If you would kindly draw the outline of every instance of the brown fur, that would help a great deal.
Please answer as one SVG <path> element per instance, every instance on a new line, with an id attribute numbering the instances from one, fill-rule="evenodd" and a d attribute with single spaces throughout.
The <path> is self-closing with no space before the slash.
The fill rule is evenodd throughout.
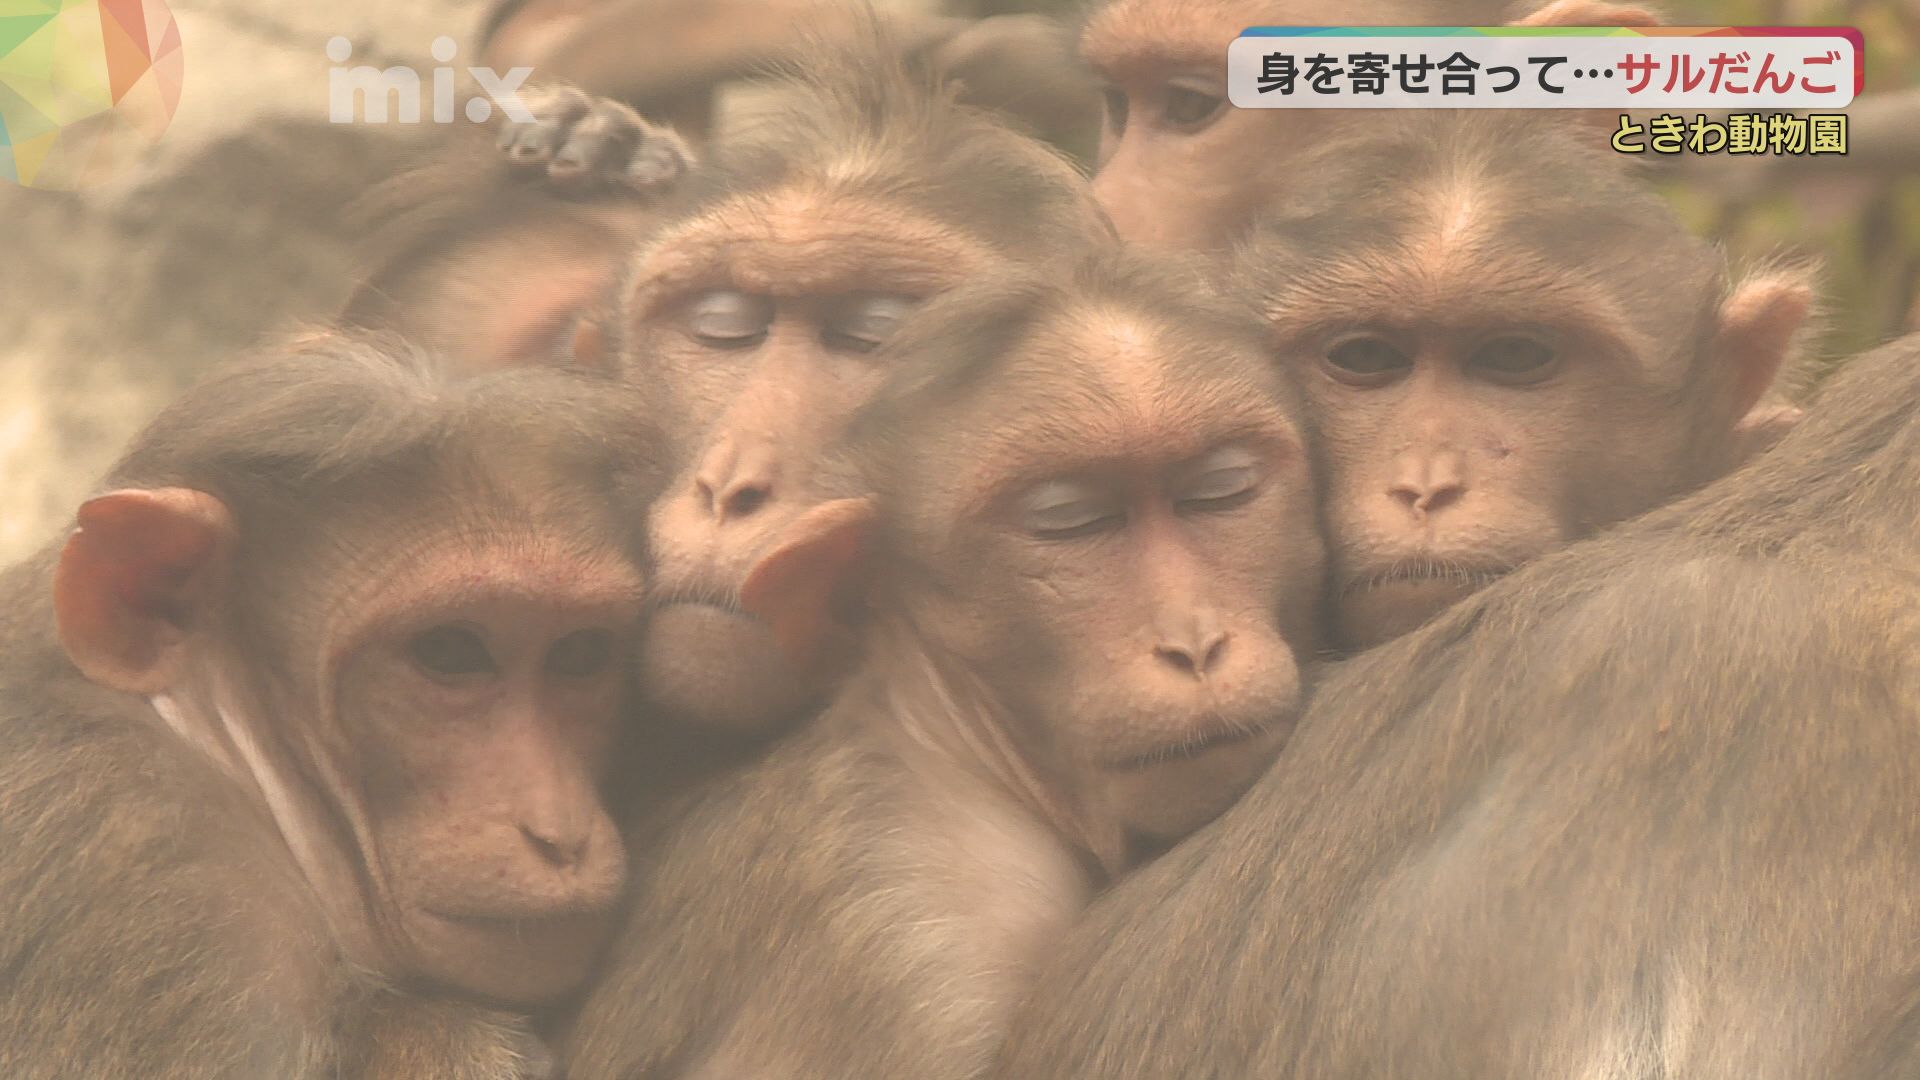
<path id="1" fill-rule="evenodd" d="M 822 43 L 861 39 L 877 17 L 870 3 L 820 0 L 512 0 L 496 6 L 481 32 L 485 61 L 498 68 L 531 63 L 544 77 L 560 79 L 636 106 L 649 116 L 703 141 L 713 132 L 718 94 L 726 81 L 757 75 Z M 1074 60 L 1069 30 L 1051 19 L 1029 14 L 973 19 L 889 10 L 884 21 L 903 56 L 915 68 L 952 87 L 967 104 L 992 110 L 1004 119 L 1072 152 L 1088 151 L 1098 128 L 1099 99 L 1088 72 Z M 950 11 L 966 4 L 939 4 Z"/>
<path id="2" fill-rule="evenodd" d="M 1513 20 L 1546 25 L 1644 25 L 1654 20 L 1641 9 L 1582 0 L 1564 0 L 1545 6 L 1501 0 L 1376 0 L 1364 3 L 1329 3 L 1324 0 L 1110 0 L 1093 8 L 1081 34 L 1081 53 L 1107 84 L 1106 126 L 1094 188 L 1123 236 L 1131 241 L 1176 248 L 1217 248 L 1235 240 L 1265 205 L 1325 189 L 1324 178 L 1296 160 L 1302 151 L 1390 120 L 1391 113 L 1373 110 L 1237 109 L 1227 103 L 1223 57 L 1240 31 L 1257 25 L 1498 25 Z"/>
<path id="3" fill-rule="evenodd" d="M 641 655 L 642 686 L 662 714 L 694 727 L 766 734 L 821 706 L 837 670 L 797 665 L 758 623 L 739 617 L 739 587 L 788 524 L 811 504 L 812 465 L 887 372 L 867 351 L 875 341 L 848 339 L 848 324 L 879 305 L 900 313 L 955 285 L 1077 255 L 1113 241 L 1080 175 L 1057 154 L 984 114 L 954 103 L 951 91 L 907 67 L 886 35 L 871 26 L 859 41 L 827 45 L 785 75 L 782 106 L 715 150 L 709 167 L 692 174 L 667 222 L 636 251 L 622 295 L 614 346 L 629 380 L 660 386 L 676 422 L 672 435 L 686 470 L 653 511 L 648 527 L 659 581 L 658 608 Z M 703 338 L 696 324 L 704 303 L 729 304 L 752 323 L 726 343 Z"/>
<path id="4" fill-rule="evenodd" d="M 1409 637 L 1353 661 L 1323 684 L 1280 762 L 1225 818 L 1113 893 L 1080 928 L 1029 1010 L 1002 1069 L 1003 1076 L 1207 1080 L 1247 1077 L 1538 1077 L 1857 1078 L 1908 1075 L 1918 1053 L 1912 1019 L 1920 840 L 1914 736 L 1920 729 L 1920 467 L 1920 339 L 1908 339 L 1848 364 L 1776 451 L 1690 498 L 1527 568 Z"/>
<path id="5" fill-rule="evenodd" d="M 821 504 L 843 526 L 871 504 L 874 532 L 864 548 L 817 541 L 811 513 L 778 558 L 785 584 L 747 589 L 748 602 L 777 625 L 816 634 L 827 595 L 802 599 L 820 579 L 850 581 L 862 592 L 862 658 L 825 713 L 760 763 L 694 792 L 648 843 L 629 925 L 565 1044 L 569 1075 L 586 1080 L 638 1077 L 970 1077 L 982 1073 L 1036 962 L 1097 884 L 1218 812 L 1267 760 L 1299 691 L 1298 659 L 1313 650 L 1321 570 L 1310 471 L 1292 392 L 1266 364 L 1258 321 L 1171 271 L 1129 259 L 1100 262 L 1043 282 L 989 285 L 936 300 L 882 355 L 897 372 L 853 426 L 843 483 L 876 493 Z M 1128 492 L 1125 511 L 1093 534 L 1046 539 L 1021 524 L 1021 500 L 1053 483 L 1094 483 L 1097 476 Z M 1171 508 L 1185 471 L 1226 447 L 1244 448 L 1256 485 L 1228 506 Z"/>
<path id="6" fill-rule="evenodd" d="M 112 578 L 49 578 L 88 548 L 77 538 L 0 577 L 8 613 L 0 651 L 0 830 L 8 838 L 0 878 L 9 911 L 0 928 L 0 1073 L 21 1080 L 81 1077 L 225 1078 L 439 1077 L 482 1080 L 543 1076 L 543 1052 L 516 1015 L 436 989 L 378 912 L 369 884 L 424 865 L 378 867 L 367 852 L 337 877 L 325 852 L 350 850 L 348 821 L 409 791 L 400 758 L 357 763 L 339 754 L 364 745 L 364 732 L 328 728 L 315 705 L 316 635 L 347 624 L 376 567 L 400 560 L 425 572 L 449 532 L 478 552 L 494 540 L 565 561 L 582 575 L 632 583 L 602 509 L 646 480 L 642 415 L 614 388 L 530 373 L 459 388 L 438 378 L 424 359 L 330 336 L 218 374 L 160 415 L 109 477 L 110 501 L 187 490 L 235 529 L 212 567 L 127 590 L 116 603 L 152 605 L 173 628 L 158 633 L 160 662 L 143 674 L 98 653 L 98 630 L 55 612 L 58 603 L 111 587 Z M 375 774 L 396 788 L 351 806 L 321 796 L 341 769 L 365 785 Z M 465 840 L 432 846 L 433 872 L 449 872 L 493 825 L 450 822 Z M 75 663 L 118 682 L 149 684 L 172 703 L 88 680 Z M 347 651 L 338 688 L 351 698 L 357 652 Z M 461 741 L 442 729 L 442 757 L 456 754 Z M 515 769 L 551 767 L 530 754 Z M 439 790 L 452 808 L 465 793 Z"/>
<path id="7" fill-rule="evenodd" d="M 1790 426 L 1792 416 L 1771 388 L 1792 381 L 1811 293 L 1801 274 L 1774 269 L 1733 284 L 1720 251 L 1689 235 L 1664 202 L 1606 150 L 1576 140 L 1537 117 L 1470 113 L 1390 119 L 1300 161 L 1326 184 L 1278 205 L 1260 221 L 1240 254 L 1241 280 L 1261 301 L 1280 338 L 1283 359 L 1300 373 L 1325 440 L 1339 640 L 1363 648 L 1418 624 L 1452 599 L 1540 554 L 1657 505 L 1722 474 L 1762 447 L 1757 429 Z M 1485 350 L 1505 342 L 1542 350 L 1539 371 L 1511 375 L 1487 363 Z M 1391 352 L 1397 367 L 1360 378 L 1335 361 L 1360 343 Z"/>

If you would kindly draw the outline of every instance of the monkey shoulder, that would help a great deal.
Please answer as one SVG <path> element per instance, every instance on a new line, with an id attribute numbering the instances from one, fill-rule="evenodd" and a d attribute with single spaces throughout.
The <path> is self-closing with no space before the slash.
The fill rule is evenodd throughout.
<path id="1" fill-rule="evenodd" d="M 1064 902 L 1054 895 L 1079 886 L 1052 882 L 1078 870 L 1068 856 L 1047 851 L 1030 860 L 1009 856 L 1018 826 L 959 818 L 968 810 L 931 797 L 889 744 L 830 714 L 776 747 L 764 760 L 712 784 L 638 864 L 639 881 L 614 960 L 575 1024 L 569 1061 L 590 1076 L 697 1058 L 706 1075 L 966 1077 L 985 1069 L 1032 938 L 1058 933 L 1081 897 Z"/>
<path id="2" fill-rule="evenodd" d="M 231 781 L 165 730 L 142 701 L 88 684 L 70 670 L 37 685 L 21 685 L 15 665 L 0 691 L 0 888 L 9 913 L 0 925 L 0 1074 L 13 1078 L 125 1075 L 171 1077 L 151 1064 L 163 1061 L 191 1076 L 291 1075 L 300 1041 L 284 1035 L 332 952 L 266 819 Z M 124 1004 L 136 988 L 143 1004 L 130 1015 Z"/>

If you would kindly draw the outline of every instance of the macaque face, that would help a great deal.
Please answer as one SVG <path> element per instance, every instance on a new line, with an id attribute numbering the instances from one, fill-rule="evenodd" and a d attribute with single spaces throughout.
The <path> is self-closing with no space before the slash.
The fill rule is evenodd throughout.
<path id="1" fill-rule="evenodd" d="M 863 222 L 845 216 L 870 205 L 828 212 L 777 197 L 719 220 L 718 247 L 700 239 L 664 244 L 642 266 L 632 377 L 656 381 L 672 397 L 689 465 L 650 512 L 649 535 L 655 577 L 652 610 L 641 652 L 642 683 L 652 703 L 681 718 L 718 728 L 751 729 L 778 723 L 821 700 L 835 673 L 801 669 L 781 651 L 767 627 L 738 609 L 739 586 L 797 516 L 818 501 L 811 484 L 816 462 L 887 375 L 873 354 L 925 297 L 956 282 L 978 258 L 947 243 L 915 244 L 906 241 L 939 228 L 879 209 Z"/>
<path id="2" fill-rule="evenodd" d="M 1184 341 L 1129 311 L 1084 312 L 1032 338 L 992 393 L 959 407 L 928 440 L 945 448 L 915 462 L 904 521 L 929 587 L 913 591 L 916 624 L 940 636 L 1018 716 L 1015 737 L 1034 758 L 1065 777 L 1091 811 L 1137 838 L 1175 838 L 1217 814 L 1259 773 L 1288 731 L 1300 697 L 1299 657 L 1314 649 L 1323 566 L 1312 479 L 1301 433 L 1275 393 L 1270 361 L 1246 341 Z"/>
<path id="3" fill-rule="evenodd" d="M 1122 236 L 1133 242 L 1168 248 L 1212 248 L 1228 242 L 1251 219 L 1261 202 L 1287 181 L 1288 146 L 1317 137 L 1336 114 L 1304 110 L 1236 110 L 1227 100 L 1226 59 L 1228 45 L 1246 26 L 1314 24 L 1331 16 L 1311 9 L 1325 5 L 1228 3 L 1217 0 L 1118 0 L 1096 12 L 1083 31 L 1080 52 L 1106 83 L 1106 107 L 1095 193 Z"/>
<path id="4" fill-rule="evenodd" d="M 1689 403 L 1686 368 L 1652 347 L 1622 316 L 1618 300 L 1595 288 L 1586 275 L 1540 253 L 1473 240 L 1470 227 L 1452 240 L 1401 246 L 1391 259 L 1370 259 L 1366 275 L 1339 273 L 1289 290 L 1276 318 L 1315 411 L 1328 466 L 1327 514 L 1333 558 L 1336 631 L 1342 646 L 1359 649 L 1409 631 L 1458 599 L 1517 566 L 1654 504 L 1686 484 L 1689 444 L 1702 419 Z"/>
<path id="5" fill-rule="evenodd" d="M 429 546 L 376 578 L 332 653 L 331 702 L 357 788 L 341 795 L 361 847 L 373 920 L 403 968 L 472 993 L 507 1002 L 542 1000 L 569 989 L 584 976 L 608 929 L 625 876 L 624 846 L 603 806 L 600 787 L 624 707 L 623 657 L 629 654 L 639 612 L 640 580 L 618 557 L 533 538 L 510 544 Z"/>
<path id="6" fill-rule="evenodd" d="M 1376 1 L 1336 4 L 1321 0 L 1112 0 L 1090 18 L 1081 36 L 1081 54 L 1106 83 L 1105 123 L 1094 192 L 1123 238 L 1162 248 L 1203 249 L 1226 245 L 1244 230 L 1263 204 L 1306 182 L 1295 165 L 1304 152 L 1342 128 L 1367 123 L 1372 111 L 1234 108 L 1227 99 L 1226 74 L 1228 45 L 1250 26 L 1423 25 L 1446 17 L 1429 5 Z"/>

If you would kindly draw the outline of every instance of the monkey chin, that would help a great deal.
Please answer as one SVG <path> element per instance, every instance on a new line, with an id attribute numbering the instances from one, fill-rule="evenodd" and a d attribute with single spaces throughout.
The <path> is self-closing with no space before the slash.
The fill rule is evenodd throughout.
<path id="1" fill-rule="evenodd" d="M 678 602 L 658 609 L 652 614 L 639 649 L 640 690 L 648 705 L 673 722 L 736 734 L 765 734 L 784 726 L 823 700 L 823 680 L 796 668 L 781 649 L 769 626 L 752 616 L 717 605 Z"/>
<path id="2" fill-rule="evenodd" d="M 1169 844 L 1223 813 L 1247 791 L 1278 755 L 1294 725 L 1295 716 L 1290 709 L 1284 716 L 1257 729 L 1216 737 L 1202 744 L 1156 754 L 1148 758 L 1107 767 L 1104 781 L 1109 805 L 1116 807 L 1120 823 L 1137 844 L 1153 847 Z"/>
<path id="3" fill-rule="evenodd" d="M 613 926 L 612 909 L 530 916 L 445 914 L 418 908 L 403 915 L 401 931 L 408 940 L 415 970 L 429 979 L 473 995 L 509 1005 L 535 1006 L 555 999 L 580 986 L 603 949 Z"/>
<path id="4" fill-rule="evenodd" d="M 1335 614 L 1335 635 L 1343 648 L 1356 652 L 1391 640 L 1418 628 L 1498 575 L 1491 571 L 1484 573 L 1397 577 L 1387 580 L 1363 580 L 1342 590 Z"/>

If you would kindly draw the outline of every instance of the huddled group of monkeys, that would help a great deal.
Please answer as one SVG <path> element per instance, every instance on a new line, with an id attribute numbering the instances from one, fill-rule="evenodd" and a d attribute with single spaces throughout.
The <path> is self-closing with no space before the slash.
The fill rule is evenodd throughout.
<path id="1" fill-rule="evenodd" d="M 366 198 L 380 245 L 340 323 L 215 372 L 140 435 L 65 536 L 0 583 L 0 1078 L 339 1080 L 1062 1080 L 1888 1078 L 1920 1076 L 1920 340 L 1850 360 L 1804 410 L 1789 396 L 1813 290 L 1792 268 L 1734 275 L 1577 113 L 1238 114 L 1222 102 L 1224 44 L 1246 24 L 1318 21 L 1275 0 L 1111 0 L 1088 15 L 1079 48 L 1107 85 L 1102 166 L 1093 180 L 874 24 L 814 45 L 756 122 L 694 146 L 625 105 L 556 85 L 529 96 L 535 119 L 445 153 Z M 1577 0 L 1519 13 L 1381 0 L 1363 21 L 1630 25 L 1647 13 Z"/>

